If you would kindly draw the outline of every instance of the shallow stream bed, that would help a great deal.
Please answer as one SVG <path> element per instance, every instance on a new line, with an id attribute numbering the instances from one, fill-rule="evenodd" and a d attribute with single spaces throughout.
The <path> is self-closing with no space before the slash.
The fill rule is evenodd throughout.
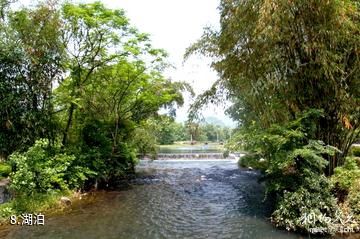
<path id="1" fill-rule="evenodd" d="M 98 194 L 94 203 L 75 205 L 68 214 L 46 217 L 45 226 L 12 226 L 0 231 L 0 238 L 19 239 L 27 238 L 46 239 L 130 239 L 134 238 L 145 239 L 167 238 L 192 239 L 233 239 L 237 238 L 252 239 L 276 239 L 309 238 L 311 237 L 286 232 L 274 228 L 268 221 L 270 205 L 263 203 L 263 186 L 257 182 L 259 176 L 256 172 L 239 169 L 235 161 L 231 160 L 172 160 L 150 161 L 143 160 L 137 167 L 138 177 L 130 182 L 130 186 L 126 189 Z"/>

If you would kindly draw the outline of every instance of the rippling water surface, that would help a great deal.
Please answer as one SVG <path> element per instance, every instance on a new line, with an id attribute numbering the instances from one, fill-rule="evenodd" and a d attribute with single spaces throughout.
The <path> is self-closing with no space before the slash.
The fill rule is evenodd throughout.
<path id="1" fill-rule="evenodd" d="M 275 229 L 268 221 L 269 206 L 263 203 L 263 187 L 257 183 L 258 174 L 254 172 L 238 169 L 236 162 L 228 160 L 201 160 L 197 161 L 165 160 L 157 161 L 142 161 L 138 167 L 139 177 L 130 182 L 131 186 L 127 189 L 99 194 L 95 203 L 77 206 L 68 214 L 46 218 L 46 225 L 42 227 L 21 227 L 15 226 L 8 229 L 4 238 L 9 238 L 90 239 L 129 239 L 133 238 L 146 239 L 158 238 L 225 239 L 243 238 L 256 239 L 309 238 Z"/>

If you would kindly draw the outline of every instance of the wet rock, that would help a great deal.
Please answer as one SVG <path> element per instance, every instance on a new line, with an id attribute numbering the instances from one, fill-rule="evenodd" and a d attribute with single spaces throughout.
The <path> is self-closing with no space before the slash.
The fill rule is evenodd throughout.
<path id="1" fill-rule="evenodd" d="M 70 206 L 72 202 L 71 201 L 68 197 L 62 197 L 61 196 L 60 201 L 63 205 Z"/>
<path id="2" fill-rule="evenodd" d="M 4 203 L 5 201 L 5 188 L 4 187 L 0 187 L 0 204 Z"/>
<path id="3" fill-rule="evenodd" d="M 10 197 L 10 196 L 6 188 L 10 181 L 8 180 L 10 179 L 4 179 L 0 181 L 0 204 L 5 203 Z"/>

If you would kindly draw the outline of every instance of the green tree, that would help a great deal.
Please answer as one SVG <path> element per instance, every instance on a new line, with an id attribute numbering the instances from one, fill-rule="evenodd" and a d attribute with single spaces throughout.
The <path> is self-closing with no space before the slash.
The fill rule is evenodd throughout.
<path id="1" fill-rule="evenodd" d="M 68 3 L 63 5 L 62 11 L 63 25 L 62 31 L 63 43 L 66 48 L 67 56 L 65 63 L 68 69 L 69 77 L 67 82 L 69 90 L 66 125 L 64 125 L 63 144 L 67 144 L 70 131 L 74 115 L 77 108 L 79 99 L 86 93 L 84 90 L 90 78 L 95 71 L 104 66 L 115 63 L 128 57 L 138 58 L 145 54 L 151 56 L 151 62 L 154 64 L 160 61 L 165 54 L 162 50 L 152 48 L 147 34 L 140 33 L 133 27 L 129 23 L 122 10 L 114 10 L 105 8 L 99 1 L 91 4 L 82 4 L 76 5 Z"/>
<path id="2" fill-rule="evenodd" d="M 177 136 L 176 135 L 177 132 L 175 130 L 176 123 L 175 123 L 173 118 L 166 116 L 164 116 L 156 120 L 157 124 L 159 125 L 156 134 L 157 138 L 157 142 L 161 145 L 166 145 L 173 144 L 175 141 Z"/>
<path id="3" fill-rule="evenodd" d="M 337 1 L 298 0 L 290 1 L 253 0 L 243 1 L 221 0 L 220 5 L 220 30 L 207 29 L 201 39 L 188 49 L 187 56 L 193 53 L 201 53 L 213 58 L 212 67 L 219 73 L 219 79 L 212 88 L 198 98 L 192 109 L 190 116 L 195 119 L 197 110 L 205 103 L 216 100 L 224 96 L 234 103 L 227 111 L 233 118 L 239 122 L 240 128 L 233 140 L 236 149 L 244 146 L 261 165 L 267 164 L 264 170 L 268 191 L 274 191 L 277 199 L 272 219 L 276 225 L 292 230 L 307 230 L 311 227 L 332 227 L 317 220 L 312 226 L 299 223 L 304 213 L 311 212 L 334 217 L 336 206 L 329 179 L 325 177 L 333 174 L 336 167 L 343 165 L 350 147 L 360 134 L 360 61 L 359 54 L 360 34 L 359 2 L 351 0 Z"/>
<path id="4" fill-rule="evenodd" d="M 191 122 L 187 122 L 186 124 L 186 128 L 190 137 L 188 140 L 195 141 L 201 141 L 206 140 L 206 136 L 201 129 L 201 125 L 198 123 Z"/>
<path id="5" fill-rule="evenodd" d="M 180 82 L 172 82 L 162 77 L 162 69 L 166 65 L 164 60 L 165 54 L 163 50 L 152 48 L 147 34 L 139 33 L 135 28 L 131 27 L 123 11 L 108 9 L 98 2 L 93 4 L 83 4 L 77 5 L 65 4 L 62 9 L 64 21 L 63 34 L 63 40 L 66 47 L 67 57 L 64 61 L 69 74 L 55 91 L 55 103 L 58 110 L 57 117 L 63 129 L 63 146 L 78 155 L 79 165 L 83 165 L 98 173 L 95 179 L 108 183 L 133 171 L 137 153 L 146 154 L 148 149 L 153 154 L 155 141 L 151 142 L 154 138 L 149 129 L 148 119 L 158 116 L 159 108 L 167 108 L 172 114 L 176 111 L 174 106 L 183 104 L 182 90 L 192 90 L 188 84 Z M 140 132 L 145 133 L 142 138 Z M 139 143 L 143 138 L 144 142 Z"/>
<path id="6" fill-rule="evenodd" d="M 318 121 L 316 138 L 340 149 L 342 152 L 328 158 L 329 163 L 327 172 L 331 175 L 336 166 L 342 165 L 350 146 L 359 135 L 360 120 L 359 83 L 360 85 L 359 50 L 360 35 L 359 6 L 358 1 L 309 1 L 305 0 L 287 1 L 267 1 L 257 0 L 236 2 L 224 0 L 220 2 L 221 19 L 219 32 L 208 28 L 202 38 L 188 50 L 188 54 L 198 52 L 214 58 L 213 67 L 219 74 L 220 78 L 210 90 L 200 97 L 198 103 L 193 106 L 195 112 L 201 102 L 205 102 L 215 98 L 225 89 L 234 105 L 227 111 L 245 127 L 250 126 L 254 120 L 261 127 L 265 129 L 276 123 L 285 123 L 295 119 L 297 114 L 312 109 L 320 109 L 324 111 L 324 116 Z"/>
<path id="7" fill-rule="evenodd" d="M 213 141 L 213 142 L 217 141 L 218 137 L 218 130 L 215 125 L 210 124 L 206 124 L 202 126 L 202 128 L 205 134 L 208 141 Z"/>
<path id="8" fill-rule="evenodd" d="M 184 124 L 182 123 L 174 122 L 173 129 L 173 131 L 175 135 L 175 141 L 186 141 L 190 138 Z"/>
<path id="9" fill-rule="evenodd" d="M 18 149 L 25 149 L 34 143 L 37 138 L 41 137 L 54 139 L 55 135 L 52 114 L 53 109 L 51 95 L 54 83 L 61 78 L 62 71 L 61 62 L 63 50 L 59 35 L 60 20 L 59 15 L 52 5 L 43 4 L 34 9 L 23 9 L 15 11 L 6 12 L 2 11 L 3 16 L 0 25 L 0 96 L 0 155 L 5 157 Z"/>
<path id="10" fill-rule="evenodd" d="M 158 117 L 158 110 L 163 107 L 171 107 L 175 103 L 181 105 L 183 101 L 179 84 L 173 84 L 162 76 L 158 71 L 147 69 L 145 63 L 139 60 L 134 62 L 122 60 L 115 64 L 107 65 L 100 68 L 90 77 L 83 89 L 87 93 L 79 97 L 77 103 L 77 110 L 73 122 L 70 148 L 77 145 L 82 149 L 78 153 L 82 159 L 80 165 L 84 164 L 92 170 L 100 173 L 95 177 L 100 180 L 109 183 L 133 170 L 137 154 L 155 153 L 154 148 L 155 141 L 148 123 L 148 118 Z M 66 106 L 69 93 L 69 85 L 72 79 L 66 79 L 56 92 L 56 101 L 59 108 Z M 59 113 L 59 119 L 66 119 L 67 112 Z M 65 117 L 60 115 L 65 113 Z"/>
<path id="11" fill-rule="evenodd" d="M 188 89 L 192 94 L 191 86 L 182 82 L 173 82 L 163 77 L 162 71 L 167 65 L 165 61 L 166 53 L 160 49 L 153 48 L 147 34 L 141 33 L 130 25 L 123 11 L 109 9 L 99 2 L 88 4 L 74 4 L 66 3 L 61 6 L 48 2 L 29 9 L 23 8 L 12 12 L 9 6 L 10 1 L 1 1 L 0 42 L 0 159 L 16 151 L 26 151 L 37 139 L 46 138 L 49 149 L 58 148 L 54 156 L 71 153 L 71 167 L 65 169 L 67 175 L 77 175 L 80 171 L 93 172 L 82 176 L 82 182 L 87 180 L 89 185 L 98 181 L 106 183 L 124 176 L 134 169 L 137 154 L 153 153 L 156 141 L 151 129 L 150 119 L 159 117 L 159 109 L 166 108 L 171 116 L 175 116 L 175 108 L 184 102 L 182 92 Z M 39 167 L 31 167 L 23 172 L 19 171 L 22 166 L 30 165 L 36 157 L 32 155 L 28 159 L 19 161 L 13 175 L 22 175 L 29 180 Z M 61 149 L 57 142 L 62 137 Z M 64 180 L 69 184 L 72 178 Z"/>

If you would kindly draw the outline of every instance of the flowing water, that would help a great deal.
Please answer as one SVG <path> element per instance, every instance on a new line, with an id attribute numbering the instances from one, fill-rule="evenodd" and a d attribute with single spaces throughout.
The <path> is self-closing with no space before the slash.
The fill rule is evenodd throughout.
<path id="1" fill-rule="evenodd" d="M 198 144 L 196 145 L 163 145 L 158 148 L 159 153 L 168 153 L 172 154 L 181 153 L 222 153 L 223 146 L 216 144 L 207 144 L 209 145 L 203 144 Z"/>
<path id="2" fill-rule="evenodd" d="M 100 193 L 94 203 L 76 205 L 67 215 L 50 216 L 46 218 L 45 226 L 37 226 L 29 227 L 15 226 L 9 227 L 2 234 L 2 238 L 73 239 L 130 239 L 134 238 L 145 239 L 161 238 L 222 239 L 248 238 L 253 239 L 277 239 L 308 238 L 310 237 L 293 234 L 276 229 L 269 223 L 269 205 L 262 202 L 263 196 L 263 186 L 257 182 L 258 174 L 253 171 L 239 169 L 235 161 L 231 160 L 170 160 L 148 161 L 144 160 L 137 166 L 138 177 L 130 182 L 130 186 L 125 189 L 110 192 Z"/>

